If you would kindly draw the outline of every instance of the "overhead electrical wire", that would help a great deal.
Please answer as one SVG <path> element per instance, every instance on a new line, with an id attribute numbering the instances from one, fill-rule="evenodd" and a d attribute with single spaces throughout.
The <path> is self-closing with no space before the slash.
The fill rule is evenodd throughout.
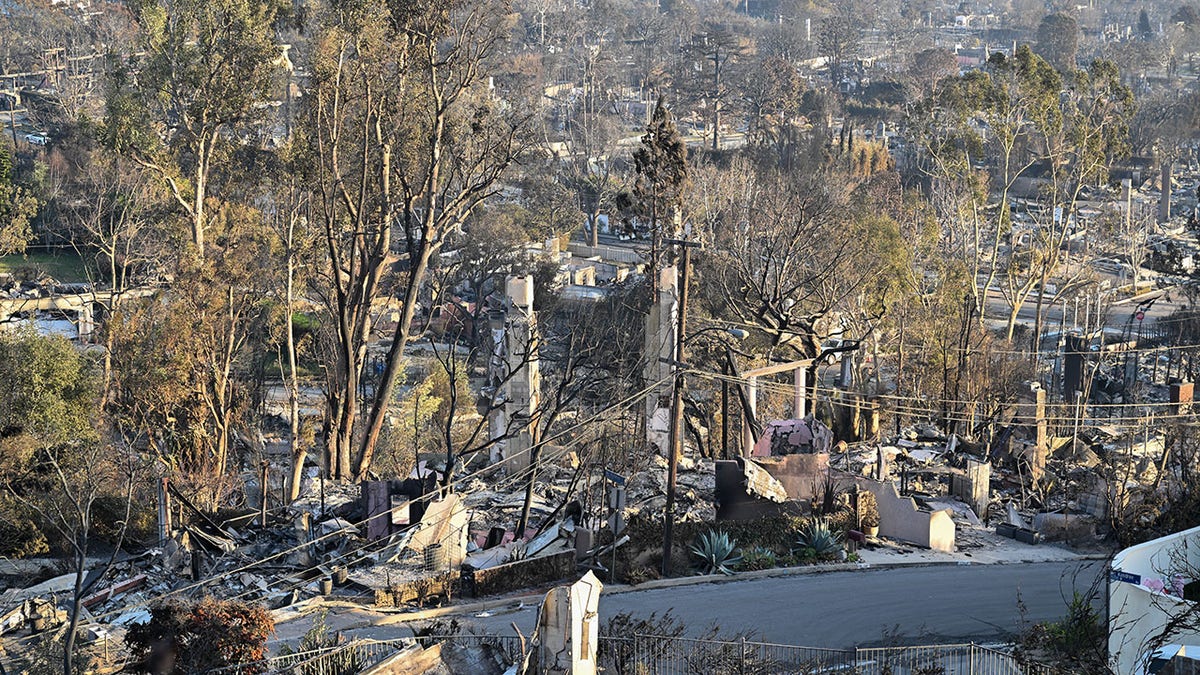
<path id="1" fill-rule="evenodd" d="M 233 569 L 224 571 L 218 576 L 211 576 L 151 598 L 141 600 L 91 616 L 90 621 L 81 621 L 80 626 L 106 618 L 127 613 L 132 610 L 162 601 L 167 598 L 197 590 L 232 575 L 250 571 L 265 564 L 310 547 L 320 542 L 341 534 L 340 530 L 325 534 Z M 586 425 L 592 424 L 614 410 L 620 410 L 644 398 L 661 386 L 671 380 L 671 376 L 663 378 L 616 402 L 612 403 L 588 417 L 554 433 L 532 445 L 522 452 L 531 452 L 536 448 L 542 448 Z M 396 510 L 407 507 L 426 498 L 422 496 L 396 504 L 387 510 L 352 524 L 356 526 L 364 525 L 371 519 L 390 516 Z M 459 486 L 496 468 L 493 464 L 454 478 L 450 486 Z M 538 469 L 532 462 L 528 467 L 501 480 L 501 484 L 518 480 L 524 481 Z M 539 463 L 560 459 L 574 446 L 583 442 L 583 438 L 576 438 L 561 447 L 558 453 L 548 458 L 539 458 Z M 339 559 L 377 545 L 376 543 L 362 545 L 342 554 Z M 20 644 L 39 636 L 29 636 L 14 642 Z M 234 597 L 245 596 L 245 592 Z"/>

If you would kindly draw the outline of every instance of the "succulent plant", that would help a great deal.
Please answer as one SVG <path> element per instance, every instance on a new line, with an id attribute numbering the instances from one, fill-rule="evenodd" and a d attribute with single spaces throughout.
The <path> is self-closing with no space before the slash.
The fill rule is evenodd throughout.
<path id="1" fill-rule="evenodd" d="M 740 568 L 749 571 L 768 569 L 775 567 L 778 562 L 777 557 L 773 551 L 761 546 L 757 546 L 743 550 Z"/>
<path id="2" fill-rule="evenodd" d="M 691 547 L 691 552 L 698 562 L 697 567 L 703 574 L 713 574 L 718 572 L 728 575 L 733 575 L 733 568 L 741 561 L 741 556 L 736 555 L 736 541 L 730 538 L 727 533 L 713 530 L 709 530 L 696 538 Z"/>
<path id="3" fill-rule="evenodd" d="M 811 550 L 811 555 L 819 559 L 832 556 L 842 549 L 841 534 L 831 529 L 827 521 L 823 518 L 813 518 L 799 528 L 797 535 L 797 545 L 793 552 L 802 554 L 807 551 Z"/>

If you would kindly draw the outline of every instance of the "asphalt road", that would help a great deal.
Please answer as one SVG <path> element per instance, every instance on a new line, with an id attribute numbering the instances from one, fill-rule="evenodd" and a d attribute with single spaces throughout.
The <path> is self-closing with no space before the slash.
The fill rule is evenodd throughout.
<path id="1" fill-rule="evenodd" d="M 1165 298 L 1158 299 L 1145 314 L 1145 326 L 1148 330 L 1154 322 L 1165 318 L 1182 305 L 1184 299 L 1181 292 L 1170 293 L 1172 301 L 1168 302 Z M 988 293 L 987 316 L 989 325 L 995 328 L 1005 327 L 1009 314 L 1009 308 L 1001 293 L 991 289 Z M 1108 307 L 1107 326 L 1111 328 L 1136 330 L 1137 323 L 1129 323 L 1137 308 L 1136 302 Z M 1043 331 L 1057 331 L 1063 323 L 1063 307 L 1062 303 L 1050 304 L 1048 298 L 1044 311 Z M 1066 307 L 1065 327 L 1069 330 L 1083 324 L 1087 314 L 1084 306 L 1069 302 Z M 1035 295 L 1024 303 L 1018 314 L 1018 322 L 1031 327 L 1036 323 L 1037 299 Z"/>
<path id="2" fill-rule="evenodd" d="M 1103 568 L 1102 562 L 1066 562 L 872 569 L 687 586 L 604 595 L 599 605 L 602 621 L 622 611 L 641 617 L 670 610 L 695 635 L 714 623 L 724 632 L 747 631 L 763 641 L 821 647 L 846 648 L 894 643 L 997 642 L 1019 631 L 1024 623 L 1057 619 L 1065 614 L 1073 589 L 1084 591 Z M 516 610 L 495 609 L 468 619 L 483 633 L 512 635 L 512 622 L 527 636 L 532 633 L 537 608 L 526 606 Z M 403 624 L 360 628 L 348 632 L 358 637 L 382 639 L 411 635 Z"/>

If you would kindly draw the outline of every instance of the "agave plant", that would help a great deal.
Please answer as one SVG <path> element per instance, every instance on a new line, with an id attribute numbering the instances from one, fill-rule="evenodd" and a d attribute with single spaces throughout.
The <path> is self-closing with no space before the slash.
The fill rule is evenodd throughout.
<path id="1" fill-rule="evenodd" d="M 741 569 L 750 571 L 774 568 L 777 564 L 777 558 L 774 552 L 762 546 L 756 546 L 742 551 Z"/>
<path id="2" fill-rule="evenodd" d="M 827 521 L 823 518 L 813 518 L 799 528 L 797 535 L 797 547 L 792 552 L 802 556 L 806 553 L 818 559 L 834 556 L 842 547 L 841 534 L 831 529 Z"/>
<path id="3" fill-rule="evenodd" d="M 730 538 L 727 533 L 713 530 L 709 530 L 698 536 L 691 547 L 691 551 L 698 561 L 697 567 L 703 574 L 713 574 L 717 572 L 728 575 L 733 575 L 733 568 L 741 560 L 741 556 L 736 555 L 736 541 Z"/>

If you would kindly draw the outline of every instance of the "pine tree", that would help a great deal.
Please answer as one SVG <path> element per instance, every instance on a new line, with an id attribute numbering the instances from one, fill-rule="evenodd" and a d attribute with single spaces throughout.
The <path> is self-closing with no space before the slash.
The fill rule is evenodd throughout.
<path id="1" fill-rule="evenodd" d="M 1142 9 L 1139 15 L 1136 32 L 1139 38 L 1143 40 L 1152 40 L 1155 36 L 1155 31 L 1150 21 L 1147 11 Z"/>
<path id="2" fill-rule="evenodd" d="M 641 140 L 641 146 L 634 154 L 636 181 L 634 186 L 635 208 L 637 215 L 649 219 L 652 242 L 648 274 L 652 280 L 656 280 L 662 239 L 667 227 L 671 228 L 670 235 L 675 236 L 675 217 L 682 203 L 682 196 L 689 183 L 686 147 L 677 129 L 670 111 L 666 107 L 664 99 L 659 97 L 652 118 Z"/>

